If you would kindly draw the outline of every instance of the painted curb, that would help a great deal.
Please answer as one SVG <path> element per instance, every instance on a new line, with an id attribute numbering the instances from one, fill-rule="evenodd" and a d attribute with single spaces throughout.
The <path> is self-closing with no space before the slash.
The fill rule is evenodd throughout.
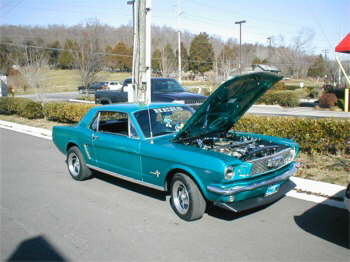
<path id="1" fill-rule="evenodd" d="M 53 131 L 42 128 L 33 127 L 25 125 L 15 123 L 6 121 L 0 120 L 0 128 L 8 129 L 14 131 L 30 135 L 46 139 L 51 140 L 52 138 L 52 132 Z"/>
<path id="2" fill-rule="evenodd" d="M 96 103 L 93 101 L 82 100 L 76 99 L 69 99 L 68 101 L 70 102 L 79 103 L 94 104 Z"/>
<path id="3" fill-rule="evenodd" d="M 333 196 L 337 195 L 338 198 L 343 198 L 346 187 L 333 184 L 306 179 L 295 177 L 291 177 L 291 180 L 296 184 L 296 188 L 286 194 L 287 196 L 304 200 L 328 205 L 339 208 L 345 208 L 344 202 L 332 199 Z M 46 129 L 34 127 L 29 126 L 6 121 L 0 120 L 0 128 L 8 129 L 14 131 L 50 140 L 52 140 L 52 131 Z"/>

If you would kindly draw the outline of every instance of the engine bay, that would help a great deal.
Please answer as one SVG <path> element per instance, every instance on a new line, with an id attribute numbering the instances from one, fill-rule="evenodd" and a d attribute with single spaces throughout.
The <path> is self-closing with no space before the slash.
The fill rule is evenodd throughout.
<path id="1" fill-rule="evenodd" d="M 272 155 L 285 149 L 288 148 L 287 146 L 270 142 L 249 136 L 245 136 L 237 135 L 234 133 L 225 133 L 227 134 L 214 135 L 209 137 L 199 138 L 186 142 L 185 143 L 189 145 L 195 146 L 205 150 L 217 152 L 225 154 L 239 159 L 243 161 L 249 161 L 260 158 Z"/>

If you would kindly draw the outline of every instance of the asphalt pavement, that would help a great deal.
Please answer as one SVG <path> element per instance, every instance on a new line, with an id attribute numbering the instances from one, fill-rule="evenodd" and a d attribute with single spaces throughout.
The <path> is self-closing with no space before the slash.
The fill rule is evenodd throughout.
<path id="1" fill-rule="evenodd" d="M 44 101 L 48 102 L 51 101 L 67 101 L 70 99 L 75 99 L 82 95 L 77 92 L 67 92 L 53 93 L 49 93 L 43 94 L 43 97 Z M 36 101 L 40 100 L 37 94 L 31 94 L 29 95 L 18 95 L 18 97 L 30 98 L 31 99 L 35 101 Z"/>
<path id="2" fill-rule="evenodd" d="M 1 211 L 0 246 L 1 260 L 25 260 L 136 261 L 325 261 L 349 261 L 349 215 L 346 210 L 287 197 L 265 208 L 239 214 L 235 214 L 218 208 L 210 208 L 201 220 L 190 222 L 183 221 L 177 217 L 170 207 L 168 198 L 161 192 L 136 185 L 98 173 L 95 178 L 80 183 L 71 179 L 66 169 L 64 156 L 55 148 L 51 141 L 7 130 L 0 129 L 1 167 Z"/>

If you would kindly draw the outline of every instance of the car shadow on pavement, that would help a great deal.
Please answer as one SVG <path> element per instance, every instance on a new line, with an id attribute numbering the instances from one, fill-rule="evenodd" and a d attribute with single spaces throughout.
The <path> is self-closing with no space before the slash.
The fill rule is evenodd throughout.
<path id="1" fill-rule="evenodd" d="M 227 210 L 214 205 L 210 205 L 207 209 L 206 213 L 210 216 L 220 219 L 228 221 L 230 221 L 245 217 L 259 211 L 264 209 L 269 206 L 273 204 L 273 203 L 269 204 L 264 206 L 258 207 L 237 213 L 236 212 Z"/>
<path id="2" fill-rule="evenodd" d="M 166 201 L 166 193 L 161 191 L 144 186 L 140 185 L 115 177 L 103 173 L 97 172 L 95 172 L 94 177 L 105 182 L 107 182 L 116 186 L 118 186 L 131 191 L 142 194 L 146 196 L 154 198 L 159 200 Z"/>
<path id="3" fill-rule="evenodd" d="M 302 214 L 298 216 L 294 216 L 294 220 L 298 226 L 307 232 L 313 235 L 330 242 L 345 248 L 350 248 L 349 237 L 350 233 L 349 228 L 350 221 L 349 216 L 349 212 L 345 209 L 334 207 L 321 203 L 314 206 L 306 211 Z M 333 197 L 339 198 L 339 194 Z"/>
<path id="4" fill-rule="evenodd" d="M 45 237 L 41 236 L 38 236 L 25 240 L 20 243 L 16 249 L 9 257 L 6 261 L 68 261 L 64 256 L 57 251 L 48 241 Z"/>

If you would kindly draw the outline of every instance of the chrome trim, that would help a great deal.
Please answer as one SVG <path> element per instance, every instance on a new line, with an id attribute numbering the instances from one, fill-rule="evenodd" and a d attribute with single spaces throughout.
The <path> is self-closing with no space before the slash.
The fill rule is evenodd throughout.
<path id="1" fill-rule="evenodd" d="M 217 186 L 211 185 L 207 186 L 208 191 L 222 195 L 230 195 L 246 191 L 250 191 L 258 188 L 261 187 L 269 185 L 285 180 L 294 175 L 297 171 L 297 165 L 298 164 L 294 163 L 291 169 L 280 175 L 268 180 L 260 182 L 245 186 L 236 186 L 229 188 L 222 188 Z"/>
<path id="2" fill-rule="evenodd" d="M 87 166 L 88 167 L 95 170 L 109 175 L 114 176 L 121 179 L 138 184 L 145 186 L 162 191 L 166 191 L 165 187 L 154 185 L 147 182 L 142 181 L 132 178 L 113 172 L 88 164 L 86 164 Z"/>
<path id="3" fill-rule="evenodd" d="M 266 159 L 275 157 L 288 151 L 295 150 L 294 148 L 287 148 L 285 149 L 280 151 L 272 155 L 267 156 L 260 158 L 259 158 L 252 160 L 246 162 L 251 163 L 254 165 L 254 162 L 258 162 L 262 161 Z M 286 166 L 291 163 L 294 159 L 294 156 L 292 160 L 291 160 L 287 163 L 274 169 L 269 169 L 268 171 L 258 174 L 253 174 L 252 177 L 253 177 L 264 174 L 271 172 L 273 172 Z M 294 155 L 295 157 L 295 152 Z"/>
<path id="4" fill-rule="evenodd" d="M 85 150 L 87 156 L 90 161 L 91 157 L 91 156 L 88 150 L 87 145 L 88 144 L 84 144 L 83 146 Z"/>

